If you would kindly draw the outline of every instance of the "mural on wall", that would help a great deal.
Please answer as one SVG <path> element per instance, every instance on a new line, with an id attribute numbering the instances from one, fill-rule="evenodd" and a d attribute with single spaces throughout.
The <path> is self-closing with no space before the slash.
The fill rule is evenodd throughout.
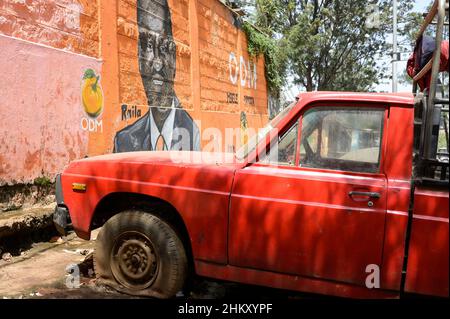
<path id="1" fill-rule="evenodd" d="M 138 46 L 139 71 L 143 84 L 149 107 L 149 111 L 132 124 L 117 132 L 114 139 L 114 152 L 142 151 L 147 150 L 200 150 L 200 133 L 198 127 L 189 114 L 183 108 L 174 90 L 174 81 L 176 70 L 176 45 L 173 39 L 171 15 L 167 1 L 145 0 L 137 0 L 137 21 L 139 33 Z"/>
<path id="2" fill-rule="evenodd" d="M 267 95 L 263 58 L 252 59 L 247 52 L 247 40 L 236 16 L 220 0 L 66 0 L 62 1 L 40 0 L 38 6 L 29 5 L 30 1 L 0 0 L 0 67 L 5 74 L 10 74 L 10 80 L 0 96 L 0 119 L 3 129 L 0 133 L 0 184 L 29 183 L 38 177 L 45 176 L 51 179 L 73 160 L 113 152 L 165 149 L 207 150 L 212 139 L 207 133 L 202 140 L 200 135 L 212 127 L 222 134 L 217 151 L 232 151 L 253 134 L 254 130 L 265 125 L 267 121 Z M 233 133 L 227 140 L 227 131 L 239 132 L 239 126 L 243 134 Z M 21 112 L 10 112 L 20 104 Z"/>
<path id="3" fill-rule="evenodd" d="M 81 126 L 83 130 L 93 132 L 103 132 L 103 121 L 96 119 L 101 115 L 103 111 L 103 103 L 104 97 L 102 88 L 100 82 L 100 76 L 96 74 L 94 70 L 89 68 L 85 70 L 82 80 L 82 89 L 81 93 L 82 103 L 85 112 L 88 117 L 82 117 L 81 122 Z"/>
<path id="4" fill-rule="evenodd" d="M 241 139 L 241 145 L 243 145 L 247 143 L 248 141 L 248 122 L 247 118 L 246 113 L 242 111 L 240 115 L 240 123 L 241 135 L 240 133 Z"/>

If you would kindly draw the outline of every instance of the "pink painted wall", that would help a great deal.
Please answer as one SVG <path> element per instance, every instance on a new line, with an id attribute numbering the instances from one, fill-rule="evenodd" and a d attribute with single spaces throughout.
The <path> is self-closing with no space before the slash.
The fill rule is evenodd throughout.
<path id="1" fill-rule="evenodd" d="M 43 175 L 52 177 L 62 169 L 70 161 L 87 155 L 88 139 L 88 132 L 82 130 L 80 119 L 85 116 L 82 106 L 80 90 L 81 79 L 86 68 L 91 68 L 101 73 L 101 62 L 97 59 L 52 48 L 5 36 L 0 35 L 0 46 L 1 50 L 0 63 L 1 76 L 0 91 L 0 185 L 32 182 L 35 178 Z"/>

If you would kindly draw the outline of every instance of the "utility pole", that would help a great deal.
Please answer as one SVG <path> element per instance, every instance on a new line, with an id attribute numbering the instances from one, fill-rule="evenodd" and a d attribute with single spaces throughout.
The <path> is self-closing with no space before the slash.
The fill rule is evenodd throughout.
<path id="1" fill-rule="evenodd" d="M 393 0 L 393 44 L 392 65 L 392 91 L 393 93 L 397 92 L 397 71 L 396 64 L 398 56 L 397 49 L 397 0 Z"/>

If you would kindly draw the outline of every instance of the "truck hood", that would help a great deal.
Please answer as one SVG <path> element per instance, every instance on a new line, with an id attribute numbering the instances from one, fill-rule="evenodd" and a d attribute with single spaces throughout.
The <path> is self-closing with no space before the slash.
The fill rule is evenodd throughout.
<path id="1" fill-rule="evenodd" d="M 71 212 L 72 222 L 80 234 L 84 234 L 84 238 L 89 238 L 92 216 L 99 203 L 109 195 L 116 193 L 137 194 L 157 198 L 168 203 L 188 221 L 190 220 L 194 225 L 202 222 L 204 214 L 210 213 L 213 220 L 218 222 L 220 231 L 226 226 L 229 195 L 232 189 L 235 171 L 245 164 L 235 162 L 234 154 L 193 152 L 163 152 L 150 151 L 146 152 L 121 153 L 91 157 L 72 162 L 61 174 L 61 188 L 65 204 Z"/>
<path id="2" fill-rule="evenodd" d="M 106 163 L 110 164 L 114 163 L 121 164 L 144 164 L 161 165 L 184 166 L 225 166 L 229 165 L 233 166 L 243 164 L 243 162 L 239 163 L 239 160 L 235 157 L 234 153 L 217 153 L 205 152 L 183 151 L 141 151 L 139 152 L 131 152 L 117 153 L 84 158 L 73 162 L 75 164 L 88 163 L 90 164 L 94 162 L 99 163 Z"/>
<path id="3" fill-rule="evenodd" d="M 145 151 L 139 152 L 119 153 L 92 157 L 78 160 L 71 163 L 64 171 L 62 177 L 71 175 L 81 177 L 97 178 L 120 181 L 153 182 L 173 185 L 194 186 L 206 186 L 215 180 L 225 179 L 229 182 L 233 175 L 235 170 L 244 166 L 244 163 L 236 159 L 235 155 L 231 153 L 192 152 L 186 151 Z"/>

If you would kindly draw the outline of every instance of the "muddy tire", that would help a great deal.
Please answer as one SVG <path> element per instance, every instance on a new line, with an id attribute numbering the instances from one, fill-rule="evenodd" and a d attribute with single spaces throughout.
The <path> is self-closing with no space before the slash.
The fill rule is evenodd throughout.
<path id="1" fill-rule="evenodd" d="M 183 288 L 188 271 L 188 264 L 184 246 L 176 232 L 169 224 L 151 213 L 139 211 L 126 211 L 114 216 L 106 222 L 100 231 L 96 240 L 96 247 L 94 253 L 94 268 L 98 283 L 105 285 L 124 293 L 139 296 L 149 296 L 159 298 L 168 298 L 172 297 Z"/>

